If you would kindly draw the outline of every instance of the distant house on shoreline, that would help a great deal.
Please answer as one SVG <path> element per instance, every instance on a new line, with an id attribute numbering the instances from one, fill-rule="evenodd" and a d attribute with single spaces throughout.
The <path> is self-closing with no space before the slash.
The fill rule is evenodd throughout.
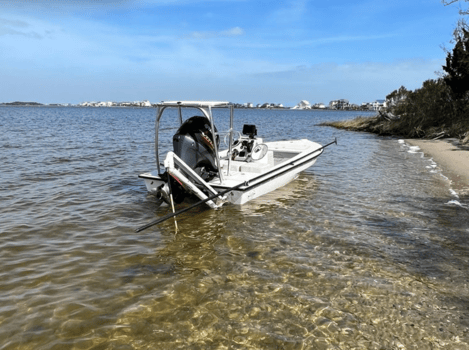
<path id="1" fill-rule="evenodd" d="M 341 99 L 339 100 L 334 100 L 330 101 L 329 106 L 330 109 L 341 110 L 349 109 L 351 106 L 348 99 Z"/>
<path id="2" fill-rule="evenodd" d="M 313 109 L 326 109 L 326 105 L 324 103 L 320 102 L 321 103 L 317 103 L 312 106 Z"/>
<path id="3" fill-rule="evenodd" d="M 290 109 L 311 109 L 311 105 L 309 101 L 303 100 L 301 101 L 297 104 L 297 105 Z"/>
<path id="4" fill-rule="evenodd" d="M 236 108 L 249 108 L 272 109 L 283 109 L 302 110 L 319 109 L 323 110 L 327 109 L 332 110 L 355 110 L 378 111 L 400 103 L 407 97 L 404 95 L 400 95 L 384 100 L 379 99 L 372 102 L 365 102 L 360 105 L 352 104 L 346 99 L 333 100 L 326 104 L 321 102 L 312 104 L 307 100 L 301 100 L 298 104 L 293 107 L 286 107 L 280 103 L 263 103 L 255 104 L 251 102 L 240 104 L 242 103 L 231 103 Z M 156 107 L 156 105 L 147 100 L 143 100 L 141 101 L 125 102 L 99 101 L 83 102 L 77 105 L 67 104 L 50 104 L 44 106 L 68 106 L 91 107 Z M 11 102 L 7 103 L 0 103 L 3 106 L 31 106 L 35 105 L 38 106 L 43 104 L 35 102 Z"/>
<path id="5" fill-rule="evenodd" d="M 152 107 L 152 104 L 147 100 L 142 100 L 144 101 L 124 102 L 113 102 L 109 101 L 103 102 L 84 102 L 80 104 L 80 106 L 85 107 Z"/>
<path id="6" fill-rule="evenodd" d="M 378 111 L 383 109 L 387 107 L 387 105 L 388 105 L 386 100 L 381 100 L 381 99 L 373 102 L 363 103 L 362 104 L 361 109 L 374 111 Z"/>

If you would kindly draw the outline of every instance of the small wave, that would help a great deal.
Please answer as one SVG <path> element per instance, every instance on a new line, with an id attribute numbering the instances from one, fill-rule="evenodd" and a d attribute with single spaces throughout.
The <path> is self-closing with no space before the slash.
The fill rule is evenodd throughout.
<path id="1" fill-rule="evenodd" d="M 404 149 L 407 149 L 407 152 L 412 153 L 417 153 L 421 152 L 421 150 L 419 146 L 411 146 L 406 143 L 405 140 L 399 138 L 398 143 L 404 146 Z"/>
<path id="2" fill-rule="evenodd" d="M 421 151 L 420 147 L 418 146 L 409 146 L 409 148 L 408 152 L 411 153 L 417 153 Z"/>
<path id="3" fill-rule="evenodd" d="M 468 208 L 468 206 L 464 204 L 461 204 L 459 201 L 455 200 L 451 200 L 446 203 L 448 205 L 456 205 L 466 209 Z"/>
<path id="4" fill-rule="evenodd" d="M 429 173 L 433 174 L 437 174 L 451 185 L 451 180 L 440 171 L 442 170 L 438 168 L 438 164 L 435 162 L 433 158 L 428 159 L 429 164 L 424 167 L 429 170 Z M 398 139 L 398 143 L 403 145 L 405 150 L 406 148 L 408 153 L 412 153 L 414 154 L 421 153 L 422 158 L 426 158 L 421 150 L 419 146 L 410 146 L 402 139 Z M 457 205 L 464 208 L 469 208 L 467 205 L 463 204 L 456 200 L 451 200 L 445 204 L 452 205 Z M 452 197 L 458 199 L 460 198 L 458 194 L 455 190 L 450 187 L 449 191 Z"/>
<path id="5" fill-rule="evenodd" d="M 441 172 L 436 171 L 434 172 L 439 173 L 440 176 L 444 179 L 449 182 L 451 182 L 449 178 L 441 173 Z"/>
<path id="6" fill-rule="evenodd" d="M 437 164 L 433 159 L 432 157 L 429 161 L 430 163 L 431 164 L 425 167 L 428 169 L 435 169 L 437 166 Z"/>
<path id="7" fill-rule="evenodd" d="M 0 148 L 13 149 L 18 149 L 23 148 L 23 145 L 16 145 L 8 144 L 8 143 L 1 146 L 0 147 Z"/>

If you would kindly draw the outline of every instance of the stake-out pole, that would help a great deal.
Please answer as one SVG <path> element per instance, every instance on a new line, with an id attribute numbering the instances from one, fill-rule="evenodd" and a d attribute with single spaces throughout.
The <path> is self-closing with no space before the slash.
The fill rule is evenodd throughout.
<path id="1" fill-rule="evenodd" d="M 136 229 L 135 232 L 140 232 L 150 227 L 160 223 L 169 219 L 177 215 L 179 215 L 210 200 L 212 200 L 216 198 L 234 190 L 236 190 L 244 186 L 248 186 L 249 185 L 248 181 L 241 183 L 236 186 L 233 187 L 220 192 L 204 199 L 186 208 L 182 209 L 177 212 L 173 213 L 170 213 L 165 216 L 155 220 L 154 221 L 147 224 Z"/>

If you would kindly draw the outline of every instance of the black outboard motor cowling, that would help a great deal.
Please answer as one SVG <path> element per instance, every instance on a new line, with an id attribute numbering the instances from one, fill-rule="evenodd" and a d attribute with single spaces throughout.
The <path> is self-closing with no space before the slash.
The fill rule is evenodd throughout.
<path id="1" fill-rule="evenodd" d="M 173 137 L 173 143 L 174 153 L 180 158 L 200 176 L 206 181 L 210 181 L 218 172 L 215 156 L 214 139 L 210 126 L 210 122 L 207 118 L 200 116 L 195 116 L 186 120 L 181 126 Z M 216 140 L 218 149 L 220 141 L 217 134 Z M 217 132 L 216 127 L 214 132 Z"/>

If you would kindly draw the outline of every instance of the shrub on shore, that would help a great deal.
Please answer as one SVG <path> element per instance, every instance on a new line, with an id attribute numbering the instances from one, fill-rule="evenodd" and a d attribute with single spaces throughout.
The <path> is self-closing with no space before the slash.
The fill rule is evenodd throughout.
<path id="1" fill-rule="evenodd" d="M 326 123 L 322 124 L 350 130 L 371 132 L 383 135 L 392 135 L 413 138 L 425 138 L 456 137 L 465 142 L 469 142 L 469 31 L 462 29 L 457 36 L 457 42 L 452 52 L 447 53 L 446 66 L 442 66 L 447 74 L 440 79 L 431 79 L 424 82 L 421 88 L 411 91 L 402 87 L 388 95 L 386 99 L 393 102 L 392 106 L 388 107 L 386 111 L 380 113 L 374 117 L 360 117 L 349 121 Z"/>
<path id="2" fill-rule="evenodd" d="M 397 120 L 390 121 L 387 127 L 392 134 L 408 137 L 423 138 L 428 138 L 443 134 L 447 136 L 460 138 L 465 132 L 469 130 L 469 97 L 467 93 L 463 96 L 456 98 L 450 87 L 446 83 L 444 79 L 440 78 L 435 80 L 428 80 L 424 82 L 421 88 L 414 91 L 408 91 L 406 98 L 396 105 L 389 108 L 389 111 L 398 116 Z"/>

